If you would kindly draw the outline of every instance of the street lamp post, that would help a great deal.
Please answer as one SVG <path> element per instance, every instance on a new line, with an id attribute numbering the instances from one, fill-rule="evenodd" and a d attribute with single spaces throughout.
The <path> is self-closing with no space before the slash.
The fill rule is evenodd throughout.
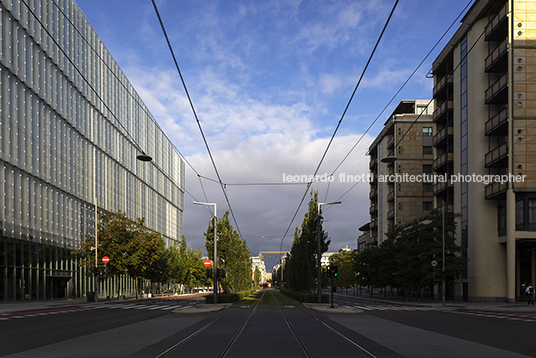
<path id="1" fill-rule="evenodd" d="M 93 180 L 94 204 L 95 218 L 94 216 L 95 244 L 95 255 L 94 278 L 94 288 L 95 302 L 98 302 L 98 211 L 97 188 L 97 178 L 96 171 L 97 173 L 96 161 L 97 149 L 94 145 L 93 166 Z M 152 157 L 142 152 L 142 154 L 137 155 L 137 159 L 143 162 L 148 162 L 152 161 Z"/>
<path id="2" fill-rule="evenodd" d="M 322 203 L 318 203 L 317 208 L 317 280 L 318 300 L 318 304 L 322 303 L 321 270 L 321 226 L 321 206 L 326 205 L 333 205 L 342 203 L 338 201 L 339 202 Z"/>
<path id="3" fill-rule="evenodd" d="M 216 203 L 208 203 L 198 202 L 194 201 L 193 204 L 200 205 L 210 206 L 214 206 L 214 235 L 213 233 L 214 239 L 213 238 L 214 244 L 214 248 L 213 281 L 214 286 L 213 289 L 213 298 L 214 296 L 213 303 L 217 305 L 217 207 Z"/>

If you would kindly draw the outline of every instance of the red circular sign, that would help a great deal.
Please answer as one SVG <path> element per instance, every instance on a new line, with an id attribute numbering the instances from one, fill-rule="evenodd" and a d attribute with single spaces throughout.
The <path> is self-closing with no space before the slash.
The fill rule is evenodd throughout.
<path id="1" fill-rule="evenodd" d="M 204 265 L 207 267 L 211 266 L 212 265 L 212 261 L 207 259 L 207 260 L 204 261 Z"/>
<path id="2" fill-rule="evenodd" d="M 105 256 L 102 258 L 102 262 L 106 264 L 107 263 L 110 261 L 109 257 Z"/>
<path id="3" fill-rule="evenodd" d="M 435 267 L 438 265 L 438 261 L 436 260 L 432 260 L 431 263 L 432 266 Z"/>

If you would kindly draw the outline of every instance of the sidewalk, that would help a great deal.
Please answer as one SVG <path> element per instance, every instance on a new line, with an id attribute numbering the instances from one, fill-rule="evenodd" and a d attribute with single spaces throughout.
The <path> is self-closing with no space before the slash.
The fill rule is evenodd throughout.
<path id="1" fill-rule="evenodd" d="M 373 301 L 379 304 L 384 303 L 408 305 L 435 308 L 439 310 L 472 310 L 485 312 L 502 313 L 532 313 L 536 314 L 536 305 L 528 305 L 526 300 L 513 303 L 501 302 L 469 302 L 446 300 L 445 305 L 439 300 L 420 299 L 417 301 L 405 301 L 402 299 L 386 299 L 377 295 L 371 297 L 369 293 L 363 293 L 360 295 L 354 295 L 349 289 L 349 293 L 341 292 L 334 293 L 334 296 L 341 297 L 355 298 L 362 300 Z"/>
<path id="2" fill-rule="evenodd" d="M 0 314 L 14 313 L 17 312 L 32 311 L 47 310 L 59 308 L 77 307 L 83 305 L 97 305 L 125 303 L 126 302 L 133 303 L 143 301 L 171 298 L 178 298 L 207 295 L 204 293 L 200 294 L 198 293 L 194 293 L 192 294 L 186 294 L 174 296 L 161 296 L 149 298 L 142 298 L 128 297 L 124 300 L 118 300 L 108 301 L 104 298 L 99 298 L 99 302 L 88 302 L 86 297 L 67 299 L 57 299 L 28 301 L 13 301 L 0 303 Z"/>

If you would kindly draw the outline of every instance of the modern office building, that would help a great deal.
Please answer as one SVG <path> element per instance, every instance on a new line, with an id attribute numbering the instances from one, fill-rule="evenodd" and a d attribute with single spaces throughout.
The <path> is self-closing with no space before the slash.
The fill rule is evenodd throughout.
<path id="1" fill-rule="evenodd" d="M 433 63 L 434 89 L 433 95 L 437 109 L 433 116 L 439 131 L 445 131 L 449 138 L 442 144 L 435 144 L 434 171 L 451 173 L 457 179 L 449 182 L 444 188 L 433 188 L 437 203 L 447 201 L 450 210 L 461 214 L 457 236 L 468 262 L 460 283 L 455 286 L 457 298 L 474 301 L 513 300 L 522 293 L 524 283 L 535 283 L 536 277 L 536 39 L 536 2 L 529 0 L 477 0 L 464 17 L 460 27 Z"/>
<path id="2" fill-rule="evenodd" d="M 401 101 L 385 123 L 383 129 L 370 146 L 368 152 L 370 157 L 369 168 L 371 173 L 370 190 L 369 196 L 370 202 L 369 212 L 370 216 L 370 222 L 359 230 L 364 231 L 369 231 L 369 236 L 362 236 L 362 243 L 357 245 L 362 247 L 365 243 L 373 243 L 379 245 L 387 238 L 386 234 L 390 226 L 406 223 L 425 214 L 434 208 L 432 172 L 433 158 L 433 146 L 435 126 L 432 120 L 433 107 L 433 101 L 428 100 Z M 381 161 L 388 156 L 396 160 L 388 163 Z"/>
<path id="3" fill-rule="evenodd" d="M 121 210 L 130 218 L 145 218 L 148 227 L 162 234 L 168 243 L 180 238 L 182 231 L 184 180 L 184 165 L 176 150 L 156 122 L 79 8 L 73 0 L 40 0 L 30 1 L 0 0 L 0 272 L 0 301 L 47 299 L 65 297 L 80 297 L 93 290 L 93 279 L 87 276 L 71 253 L 95 229 L 95 204 L 100 212 Z M 152 162 L 137 161 L 136 156 L 142 153 L 152 156 Z M 122 287 L 134 288 L 127 277 Z"/>

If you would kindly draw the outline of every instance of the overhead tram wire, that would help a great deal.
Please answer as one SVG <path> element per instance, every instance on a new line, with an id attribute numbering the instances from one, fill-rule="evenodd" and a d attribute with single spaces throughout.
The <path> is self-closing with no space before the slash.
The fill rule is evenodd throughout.
<path id="1" fill-rule="evenodd" d="M 314 178 L 316 176 L 326 156 L 329 149 L 340 126 L 358 89 L 363 78 L 370 63 L 387 27 L 396 8 L 399 1 L 400 0 L 396 0 L 382 30 L 370 55 L 359 79 L 345 108 L 337 125 L 326 148 L 313 175 Z M 290 223 L 286 230 L 284 235 L 281 241 L 281 248 L 283 241 L 287 235 L 300 209 L 311 186 L 312 182 L 307 184 L 307 188 L 299 204 L 297 209 L 294 214 Z"/>
<path id="2" fill-rule="evenodd" d="M 411 129 L 412 127 L 418 120 L 421 117 L 422 113 L 420 113 L 415 120 L 411 123 L 410 127 L 406 130 L 400 139 L 395 143 L 394 148 L 396 148 L 401 141 L 408 133 Z M 476 45 L 480 39 L 485 33 L 486 31 L 486 27 L 469 49 L 468 47 L 466 58 Z M 354 188 L 360 182 L 356 182 L 355 184 L 342 195 L 336 200 L 338 201 Z M 461 66 L 462 58 L 458 63 L 449 76 L 453 76 L 454 72 Z M 433 99 L 428 102 L 427 107 L 433 100 Z M 470 5 L 472 1 L 466 6 L 466 8 Z M 329 210 L 329 206 L 326 210 L 326 211 Z"/>
<path id="3" fill-rule="evenodd" d="M 334 175 L 335 173 L 346 160 L 353 151 L 372 127 L 383 114 L 411 79 L 440 43 L 443 39 L 457 22 L 460 17 L 464 14 L 467 9 L 472 3 L 475 0 L 471 0 L 460 13 L 443 34 L 415 69 L 403 84 L 386 105 L 353 146 L 347 154 L 335 168 L 330 175 Z"/>
<path id="4" fill-rule="evenodd" d="M 188 90 L 177 60 L 175 55 L 170 41 L 168 36 L 157 6 L 155 0 L 151 0 L 153 5 L 162 30 L 170 51 L 172 57 L 180 78 L 192 111 L 196 121 L 205 145 L 209 156 L 218 179 L 221 188 L 227 203 L 230 212 L 236 227 L 238 233 L 241 239 L 242 235 L 235 216 L 223 183 L 212 154 L 205 135 L 200 122 L 192 100 Z M 253 254 L 253 253 L 248 246 L 248 250 Z"/>

